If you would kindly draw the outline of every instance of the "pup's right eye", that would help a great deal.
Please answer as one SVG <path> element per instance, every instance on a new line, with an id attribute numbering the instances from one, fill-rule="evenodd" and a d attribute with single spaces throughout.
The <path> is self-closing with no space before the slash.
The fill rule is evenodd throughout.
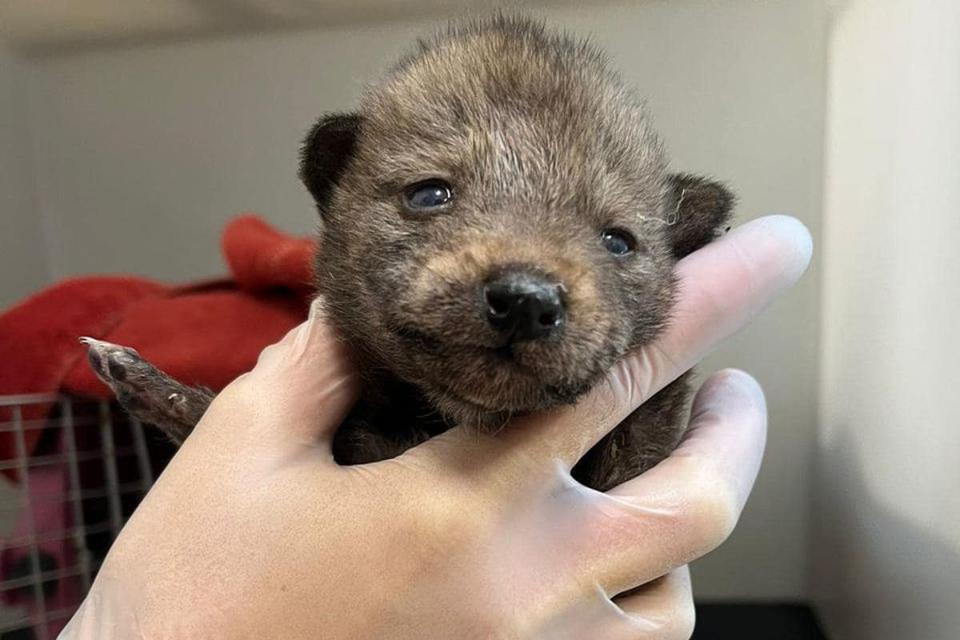
<path id="1" fill-rule="evenodd" d="M 635 239 L 632 235 L 625 231 L 620 229 L 606 229 L 601 235 L 601 240 L 607 250 L 612 254 L 618 256 L 623 256 L 632 253 L 635 249 L 637 244 Z"/>
<path id="2" fill-rule="evenodd" d="M 437 179 L 431 179 L 412 184 L 405 189 L 402 195 L 403 204 L 409 210 L 416 212 L 440 208 L 452 201 L 453 197 L 452 187 L 445 181 Z"/>

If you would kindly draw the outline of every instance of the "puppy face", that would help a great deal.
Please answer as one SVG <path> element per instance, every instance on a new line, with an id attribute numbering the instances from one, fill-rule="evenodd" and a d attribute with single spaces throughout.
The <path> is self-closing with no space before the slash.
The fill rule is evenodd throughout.
<path id="1" fill-rule="evenodd" d="M 373 363 L 422 388 L 443 413 L 459 422 L 494 427 L 510 415 L 570 402 L 590 388 L 611 365 L 631 347 L 652 340 L 667 321 L 674 288 L 672 269 L 678 255 L 709 240 L 729 209 L 729 197 L 723 187 L 688 177 L 667 176 L 663 151 L 641 107 L 592 48 L 548 33 L 531 22 L 497 19 L 446 34 L 404 61 L 366 95 L 358 114 L 323 117 L 305 142 L 301 174 L 325 218 L 317 270 L 320 288 L 336 321 Z"/>

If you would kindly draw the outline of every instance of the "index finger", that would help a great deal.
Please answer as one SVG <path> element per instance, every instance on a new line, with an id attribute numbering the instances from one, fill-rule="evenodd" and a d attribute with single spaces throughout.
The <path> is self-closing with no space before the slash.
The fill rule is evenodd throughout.
<path id="1" fill-rule="evenodd" d="M 753 220 L 680 261 L 676 269 L 679 282 L 679 295 L 670 325 L 657 340 L 632 352 L 615 366 L 602 382 L 575 405 L 514 420 L 494 447 L 496 455 L 524 461 L 560 461 L 568 470 L 595 444 L 651 396 L 692 367 L 724 340 L 741 329 L 776 297 L 796 283 L 809 265 L 813 242 L 805 226 L 793 217 L 777 215 Z"/>
<path id="2" fill-rule="evenodd" d="M 359 392 L 359 380 L 348 345 L 327 318 L 320 298 L 312 303 L 308 319 L 288 332 L 284 338 L 262 351 L 254 368 L 233 382 L 215 399 L 211 409 L 225 398 L 231 399 L 234 406 L 247 406 L 255 413 L 258 437 L 268 434 L 279 439 L 301 443 L 330 445 L 334 433 L 353 405 Z"/>

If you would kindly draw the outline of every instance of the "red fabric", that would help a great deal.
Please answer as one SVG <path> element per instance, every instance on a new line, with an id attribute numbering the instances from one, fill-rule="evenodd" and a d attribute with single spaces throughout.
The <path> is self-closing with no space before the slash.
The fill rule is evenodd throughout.
<path id="1" fill-rule="evenodd" d="M 304 319 L 309 301 L 314 245 L 310 240 L 281 233 L 249 213 L 232 220 L 223 233 L 222 246 L 233 280 L 174 287 L 142 278 L 115 276 L 95 276 L 71 279 L 52 286 L 0 314 L 0 395 L 40 393 L 58 389 L 87 396 L 110 397 L 110 391 L 95 378 L 86 361 L 84 348 L 77 339 L 85 335 L 136 348 L 149 361 L 184 382 L 219 389 L 240 374 L 252 368 L 260 351 Z M 15 458 L 14 433 L 0 433 L 0 460 Z M 32 451 L 41 430 L 26 431 L 27 451 Z M 25 419 L 41 418 L 47 407 L 26 408 Z M 10 420 L 11 410 L 0 408 L 0 421 Z"/>
<path id="2" fill-rule="evenodd" d="M 248 214 L 237 218 L 228 225 L 223 234 L 222 248 L 233 278 L 237 285 L 245 290 L 260 291 L 282 286 L 302 292 L 311 290 L 313 285 L 312 260 L 315 244 L 313 240 L 305 238 L 293 238 L 274 229 L 254 215 Z"/>

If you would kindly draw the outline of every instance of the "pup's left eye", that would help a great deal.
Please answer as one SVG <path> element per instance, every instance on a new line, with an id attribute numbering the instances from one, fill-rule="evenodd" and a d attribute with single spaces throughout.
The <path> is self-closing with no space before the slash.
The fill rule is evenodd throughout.
<path id="1" fill-rule="evenodd" d="M 453 198 L 453 191 L 451 186 L 443 180 L 432 179 L 413 184 L 405 189 L 402 196 L 403 203 L 406 208 L 413 211 L 419 211 L 437 208 L 449 203 Z"/>
<path id="2" fill-rule="evenodd" d="M 635 250 L 637 244 L 636 240 L 630 233 L 620 229 L 607 229 L 602 232 L 601 239 L 605 247 L 610 253 L 618 256 L 627 255 Z"/>

